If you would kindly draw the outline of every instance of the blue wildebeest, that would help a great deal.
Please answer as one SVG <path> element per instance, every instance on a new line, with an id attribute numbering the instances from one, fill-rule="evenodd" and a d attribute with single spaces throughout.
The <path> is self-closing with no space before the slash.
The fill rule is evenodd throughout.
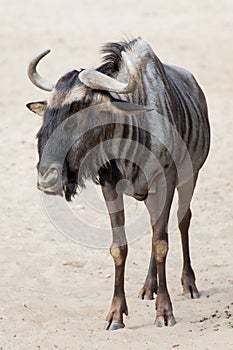
<path id="1" fill-rule="evenodd" d="M 210 135 L 207 107 L 204 95 L 192 74 L 181 68 L 161 63 L 149 45 L 139 37 L 129 42 L 109 43 L 103 47 L 104 60 L 102 65 L 96 69 L 73 70 L 63 75 L 54 85 L 40 76 L 37 70 L 37 64 L 50 50 L 45 51 L 33 58 L 29 65 L 28 74 L 33 84 L 42 89 L 52 92 L 48 101 L 27 103 L 27 107 L 43 117 L 43 124 L 37 135 L 39 156 L 38 171 L 38 188 L 46 193 L 55 194 L 65 194 L 66 200 L 71 200 L 78 187 L 83 186 L 86 179 L 91 178 L 100 184 L 110 217 L 113 239 L 110 250 L 115 266 L 115 287 L 110 311 L 107 316 L 107 329 L 116 329 L 124 327 L 123 314 L 128 314 L 124 288 L 124 273 L 127 254 L 127 243 L 124 227 L 125 223 L 123 201 L 123 193 L 128 194 L 139 200 L 143 200 L 150 214 L 153 233 L 151 258 L 148 272 L 144 285 L 139 294 L 141 298 L 153 299 L 156 292 L 156 326 L 174 326 L 175 321 L 171 302 L 167 287 L 165 266 L 168 249 L 168 220 L 175 189 L 178 191 L 178 219 L 183 251 L 183 268 L 181 280 L 184 293 L 193 298 L 198 298 L 199 294 L 195 282 L 195 277 L 190 261 L 188 232 L 191 218 L 190 202 L 200 169 L 205 161 L 209 151 Z M 98 118 L 105 117 L 105 122 L 89 129 L 75 141 L 62 162 L 56 161 L 40 162 L 46 145 L 54 130 L 76 113 L 92 106 L 98 106 Z M 81 163 L 91 149 L 97 145 L 109 140 L 113 142 L 96 154 L 82 168 Z M 90 126 L 95 120 L 87 116 L 77 123 L 77 129 L 87 122 Z M 122 179 L 126 180 L 125 185 L 117 191 L 117 185 Z M 102 151 L 104 163 L 98 160 Z M 127 183 L 132 184 L 129 192 Z"/>

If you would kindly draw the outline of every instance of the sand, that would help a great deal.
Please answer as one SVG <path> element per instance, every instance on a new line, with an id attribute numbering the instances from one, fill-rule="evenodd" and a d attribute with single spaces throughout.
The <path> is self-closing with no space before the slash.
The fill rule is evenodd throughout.
<path id="1" fill-rule="evenodd" d="M 233 194 L 232 185 L 233 163 L 233 98 L 233 48 L 232 44 L 233 22 L 233 4 L 231 0 L 218 1 L 210 0 L 182 1 L 155 1 L 117 0 L 113 2 L 105 0 L 95 1 L 55 1 L 1 0 L 1 27 L 0 53 L 1 61 L 1 99 L 0 103 L 1 121 L 0 131 L 1 149 L 1 183 L 0 308 L 0 349 L 28 350 L 129 349 L 170 349 L 187 350 L 233 349 L 233 277 L 232 270 L 233 216 L 232 212 Z M 137 296 L 145 277 L 150 254 L 151 232 L 135 232 L 136 241 L 130 243 L 126 274 L 126 291 L 130 315 L 125 318 L 126 328 L 115 332 L 108 332 L 103 329 L 111 299 L 113 282 L 113 264 L 107 248 L 103 249 L 92 248 L 77 244 L 60 233 L 49 219 L 44 207 L 44 201 L 36 187 L 36 171 L 37 155 L 35 135 L 41 124 L 41 119 L 35 116 L 24 107 L 27 102 L 46 99 L 49 94 L 32 86 L 26 75 L 27 64 L 31 56 L 42 49 L 51 48 L 52 52 L 39 67 L 41 74 L 54 81 L 71 67 L 96 67 L 100 61 L 99 48 L 104 42 L 122 39 L 126 35 L 130 37 L 140 36 L 148 41 L 162 61 L 182 66 L 192 71 L 205 91 L 209 107 L 212 134 L 211 151 L 207 161 L 201 172 L 192 205 L 193 217 L 191 228 L 191 243 L 192 259 L 201 296 L 197 301 L 183 298 L 180 282 L 182 261 L 178 229 L 173 229 L 170 235 L 170 249 L 167 264 L 168 283 L 177 323 L 173 328 L 156 328 L 153 324 L 155 316 L 154 301 L 140 301 Z M 81 204 L 78 196 L 73 205 L 74 210 L 88 220 L 93 221 L 88 204 Z M 138 207 L 130 203 L 129 216 Z M 77 232 L 82 232 L 77 225 Z"/>

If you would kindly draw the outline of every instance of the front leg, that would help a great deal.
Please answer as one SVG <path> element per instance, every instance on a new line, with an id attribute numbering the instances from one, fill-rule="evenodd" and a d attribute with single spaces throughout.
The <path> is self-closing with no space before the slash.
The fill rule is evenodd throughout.
<path id="1" fill-rule="evenodd" d="M 110 252 L 113 258 L 115 267 L 115 277 L 114 292 L 111 307 L 106 319 L 107 323 L 105 328 L 108 330 L 114 330 L 125 327 L 123 320 L 123 314 L 128 315 L 128 311 L 126 301 L 124 287 L 124 279 L 125 265 L 127 254 L 128 248 L 125 234 L 124 225 L 125 221 L 124 216 L 123 195 L 117 193 L 115 187 L 107 183 L 102 187 L 103 195 L 107 206 L 110 218 L 112 229 L 113 237 L 113 241 L 110 248 Z"/>
<path id="2" fill-rule="evenodd" d="M 167 326 L 171 326 L 175 324 L 175 319 L 173 313 L 172 305 L 167 287 L 166 276 L 166 259 L 168 251 L 168 236 L 167 229 L 170 209 L 174 193 L 175 185 L 170 177 L 170 181 L 166 180 L 166 191 L 164 190 L 164 186 L 160 186 L 160 190 L 155 194 L 149 194 L 145 203 L 150 214 L 153 233 L 152 243 L 153 251 L 157 269 L 158 285 L 156 303 L 156 318 L 155 323 L 158 327 Z"/>

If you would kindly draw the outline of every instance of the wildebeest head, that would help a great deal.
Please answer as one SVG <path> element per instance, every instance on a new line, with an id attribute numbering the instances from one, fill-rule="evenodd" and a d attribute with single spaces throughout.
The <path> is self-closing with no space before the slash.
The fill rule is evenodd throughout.
<path id="1" fill-rule="evenodd" d="M 28 108 L 35 113 L 43 117 L 43 123 L 37 135 L 39 159 L 38 166 L 38 188 L 46 193 L 62 195 L 64 190 L 67 200 L 70 200 L 71 195 L 75 193 L 77 182 L 77 176 L 75 167 L 78 167 L 79 158 L 85 154 L 87 145 L 85 140 L 92 138 L 95 134 L 86 135 L 86 139 L 81 137 L 82 142 L 77 143 L 78 135 L 73 140 L 74 130 L 79 131 L 82 125 L 77 125 L 77 121 L 72 118 L 75 114 L 92 106 L 104 106 L 105 110 L 107 105 L 110 113 L 114 112 L 117 108 L 117 112 L 127 114 L 141 113 L 148 110 L 144 107 L 135 105 L 126 101 L 119 100 L 111 93 L 122 94 L 127 94 L 133 92 L 137 87 L 139 83 L 139 77 L 137 69 L 130 59 L 129 55 L 125 51 L 120 52 L 120 58 L 118 64 L 124 74 L 120 78 L 128 82 L 121 82 L 100 70 L 72 70 L 63 75 L 55 84 L 50 83 L 37 73 L 37 65 L 42 58 L 50 52 L 50 50 L 46 50 L 33 58 L 29 64 L 28 75 L 33 84 L 42 89 L 47 91 L 51 91 L 51 95 L 47 101 L 33 102 L 27 104 Z M 72 145 L 71 140 L 76 144 L 75 164 L 73 168 L 67 167 L 67 156 Z M 89 122 L 82 119 L 80 123 Z M 89 118 L 87 113 L 84 118 Z"/>

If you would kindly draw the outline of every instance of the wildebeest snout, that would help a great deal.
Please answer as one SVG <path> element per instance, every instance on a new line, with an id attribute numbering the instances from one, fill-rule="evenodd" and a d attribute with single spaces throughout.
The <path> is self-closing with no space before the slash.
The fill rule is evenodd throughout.
<path id="1" fill-rule="evenodd" d="M 38 173 L 38 189 L 39 189 L 45 192 L 56 193 L 60 192 L 62 186 L 61 171 L 60 167 L 57 164 L 53 164 L 48 167 L 40 167 Z"/>

